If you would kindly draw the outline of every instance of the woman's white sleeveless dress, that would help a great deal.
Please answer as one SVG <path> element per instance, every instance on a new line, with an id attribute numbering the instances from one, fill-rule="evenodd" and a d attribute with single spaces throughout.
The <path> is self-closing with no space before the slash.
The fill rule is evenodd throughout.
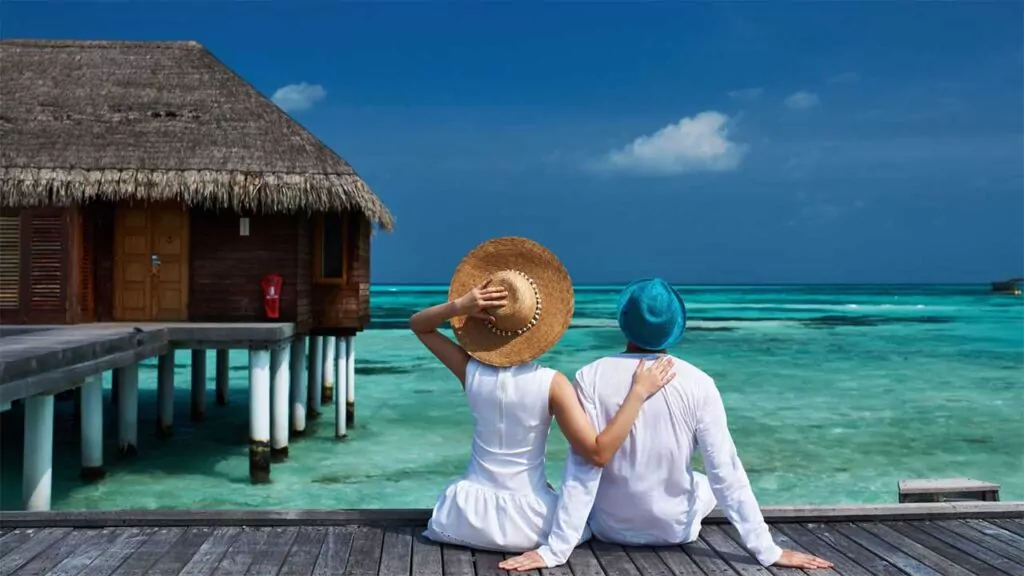
<path id="1" fill-rule="evenodd" d="M 465 474 L 440 494 L 424 536 L 436 541 L 496 551 L 517 552 L 532 550 L 544 544 L 551 527 L 559 497 L 547 484 L 545 472 L 545 449 L 552 418 L 548 404 L 550 383 L 556 371 L 531 362 L 507 368 L 495 367 L 470 359 L 467 368 L 465 392 L 474 418 L 474 431 L 471 457 Z M 590 538 L 587 530 L 583 539 Z"/>

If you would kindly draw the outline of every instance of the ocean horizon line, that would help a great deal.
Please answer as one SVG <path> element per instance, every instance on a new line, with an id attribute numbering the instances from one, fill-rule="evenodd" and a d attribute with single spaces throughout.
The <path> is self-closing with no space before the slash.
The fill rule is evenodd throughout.
<path id="1" fill-rule="evenodd" d="M 930 283 L 920 282 L 844 282 L 806 283 L 709 283 L 668 281 L 674 286 L 712 288 L 768 288 L 791 287 L 911 287 L 936 288 L 991 287 L 992 281 Z M 449 283 L 435 282 L 391 282 L 383 283 L 371 282 L 370 288 L 398 288 L 421 287 L 431 288 L 448 287 Z M 621 288 L 634 280 L 619 282 L 587 282 L 573 283 L 573 287 L 590 288 Z"/>

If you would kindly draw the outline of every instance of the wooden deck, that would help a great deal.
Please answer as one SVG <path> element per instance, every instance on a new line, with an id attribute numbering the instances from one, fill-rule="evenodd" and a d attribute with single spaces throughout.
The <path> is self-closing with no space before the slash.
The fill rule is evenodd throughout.
<path id="1" fill-rule="evenodd" d="M 420 535 L 423 527 L 402 523 L 401 518 L 422 517 L 422 512 L 410 515 L 353 511 L 336 517 L 342 525 L 329 525 L 329 511 L 303 525 L 303 512 L 271 514 L 256 526 L 231 523 L 244 516 L 258 518 L 259 513 L 196 511 L 163 517 L 150 513 L 151 525 L 142 525 L 148 514 L 133 514 L 51 513 L 52 525 L 43 528 L 42 516 L 25 513 L 0 515 L 0 575 L 150 575 L 155 576 L 228 574 L 264 576 L 305 575 L 505 575 L 496 566 L 504 555 L 433 543 Z M 824 557 L 835 563 L 835 569 L 812 572 L 823 575 L 954 575 L 1024 576 L 1024 515 L 1002 506 L 1000 514 L 944 513 L 926 521 L 912 514 L 849 515 L 827 510 L 821 515 L 791 514 L 770 522 L 778 544 Z M 539 573 L 555 576 L 651 575 L 665 576 L 710 575 L 803 575 L 803 571 L 760 567 L 739 543 L 733 527 L 713 518 L 703 529 L 699 541 L 688 545 L 662 548 L 626 547 L 594 541 L 577 548 L 567 565 Z M 345 523 L 360 516 L 367 517 L 368 523 Z M 221 516 L 214 524 L 203 521 Z"/>

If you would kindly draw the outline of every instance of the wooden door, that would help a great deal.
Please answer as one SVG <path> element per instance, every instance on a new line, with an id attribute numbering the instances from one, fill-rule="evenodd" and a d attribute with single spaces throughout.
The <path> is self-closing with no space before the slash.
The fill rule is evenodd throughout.
<path id="1" fill-rule="evenodd" d="M 146 205 L 118 205 L 115 227 L 115 321 L 187 321 L 188 295 L 188 214 L 185 208 L 177 204 L 154 203 Z"/>
<path id="2" fill-rule="evenodd" d="M 178 205 L 159 205 L 150 207 L 149 214 L 151 233 L 151 254 L 156 257 L 158 263 L 157 270 L 152 278 L 152 314 L 155 319 L 161 321 L 187 321 L 188 299 L 188 267 L 189 263 L 188 250 L 188 212 Z"/>

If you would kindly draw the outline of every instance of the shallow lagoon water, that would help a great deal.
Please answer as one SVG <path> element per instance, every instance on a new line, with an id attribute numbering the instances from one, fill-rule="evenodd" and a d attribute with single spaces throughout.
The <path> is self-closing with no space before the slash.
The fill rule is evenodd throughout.
<path id="1" fill-rule="evenodd" d="M 967 476 L 1003 484 L 1003 500 L 1024 500 L 1024 299 L 990 294 L 985 286 L 788 286 L 784 287 L 682 287 L 691 318 L 685 339 L 673 352 L 712 374 L 721 389 L 735 441 L 761 504 L 776 505 L 895 502 L 898 479 Z M 271 485 L 251 486 L 247 476 L 247 353 L 233 352 L 230 405 L 220 408 L 213 403 L 213 364 L 211 353 L 206 422 L 188 422 L 189 352 L 178 352 L 174 437 L 165 441 L 156 437 L 156 361 L 144 362 L 140 377 L 139 457 L 124 461 L 116 456 L 112 405 L 105 401 L 107 478 L 89 486 L 78 481 L 78 431 L 70 401 L 57 403 L 53 508 L 58 509 L 143 508 L 316 508 L 429 507 L 445 485 L 463 472 L 470 444 L 470 417 L 457 381 L 432 358 L 404 327 L 411 312 L 446 298 L 443 286 L 380 286 L 373 289 L 373 326 L 356 338 L 357 424 L 344 443 L 333 439 L 334 405 L 300 438 L 293 439 L 289 460 L 273 466 Z M 613 319 L 617 287 L 578 287 L 575 319 L 565 338 L 541 360 L 571 376 L 580 365 L 624 346 Z M 20 508 L 21 426 L 20 409 L 1 416 L 0 503 L 4 509 Z M 555 428 L 548 449 L 548 478 L 558 487 L 567 444 Z"/>

